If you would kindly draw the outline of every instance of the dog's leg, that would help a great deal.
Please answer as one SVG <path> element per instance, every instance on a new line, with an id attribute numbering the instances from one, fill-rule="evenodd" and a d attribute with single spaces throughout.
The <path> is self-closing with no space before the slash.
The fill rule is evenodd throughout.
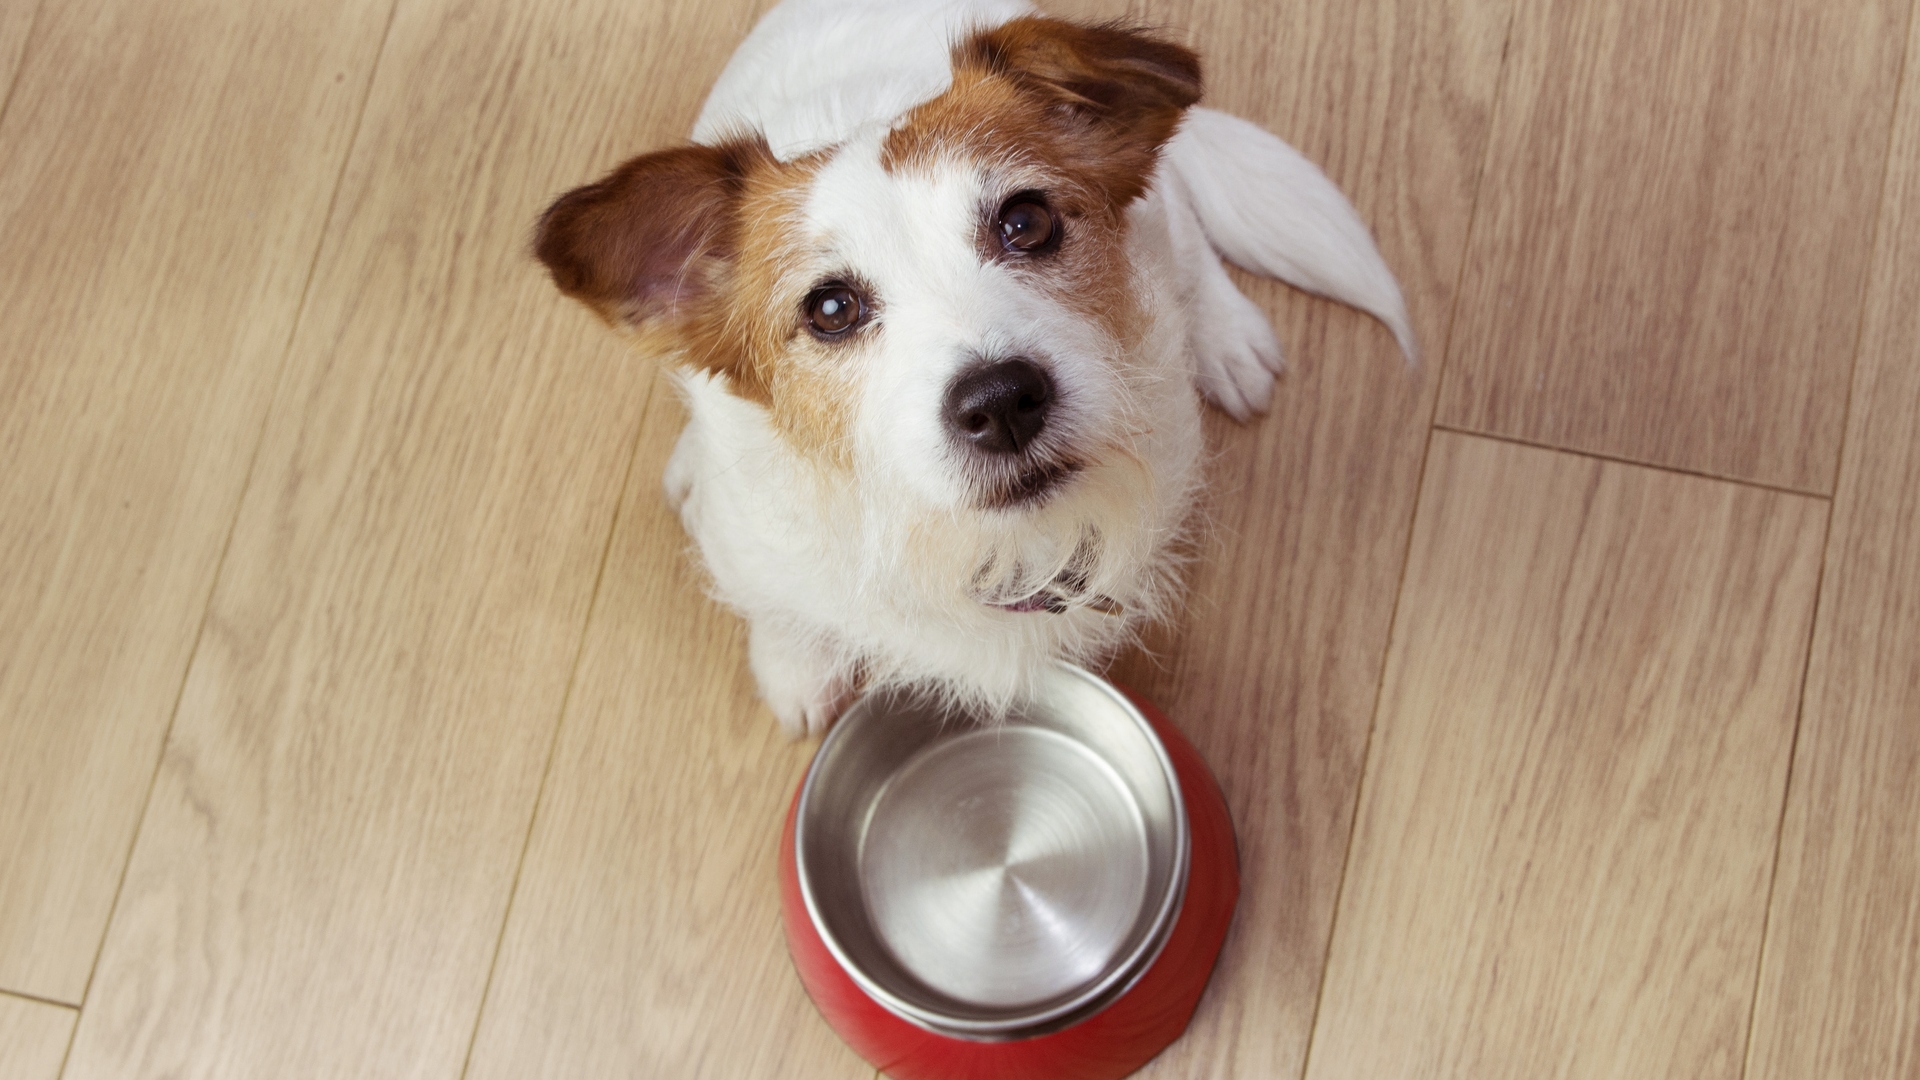
<path id="1" fill-rule="evenodd" d="M 1178 178 L 1163 173 L 1158 187 L 1165 204 L 1170 244 L 1190 315 L 1190 339 L 1196 387 L 1207 400 L 1241 422 L 1268 409 L 1276 376 L 1282 369 L 1282 348 L 1264 312 L 1238 290 L 1209 242 Z"/>
<path id="2" fill-rule="evenodd" d="M 749 636 L 749 661 L 762 697 L 774 713 L 782 729 L 794 737 L 822 734 L 848 704 L 856 688 L 853 673 L 841 667 L 831 651 L 806 635 L 766 619 L 752 620 Z"/>
<path id="3" fill-rule="evenodd" d="M 1276 136 L 1249 122 L 1212 109 L 1192 108 L 1167 146 L 1164 158 L 1212 247 L 1237 265 L 1358 308 L 1375 316 L 1390 329 L 1409 363 L 1416 358 L 1416 346 L 1399 286 L 1381 257 L 1369 231 L 1346 198 L 1316 166 Z"/>

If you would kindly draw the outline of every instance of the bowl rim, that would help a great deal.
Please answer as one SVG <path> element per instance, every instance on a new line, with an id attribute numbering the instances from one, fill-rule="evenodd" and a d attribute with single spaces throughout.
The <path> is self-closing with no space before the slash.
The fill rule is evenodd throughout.
<path id="1" fill-rule="evenodd" d="M 836 723 L 816 749 L 801 783 L 794 810 L 793 858 L 798 887 L 810 922 L 833 958 L 863 992 L 895 1015 L 935 1034 L 975 1041 L 1004 1041 L 1034 1037 L 1061 1030 L 1096 1014 L 1131 989 L 1159 958 L 1183 909 L 1191 868 L 1191 830 L 1182 784 L 1163 741 L 1141 709 L 1116 684 L 1073 663 L 1056 660 L 1047 676 L 1075 678 L 1098 689 L 1148 742 L 1168 789 L 1174 852 L 1167 887 L 1155 907 L 1153 924 L 1122 961 L 1072 995 L 1032 1012 L 990 1019 L 958 1017 L 907 1001 L 881 984 L 851 958 L 822 914 L 805 858 L 809 806 L 827 752 L 853 725 Z M 865 691 L 847 712 L 890 688 Z"/>

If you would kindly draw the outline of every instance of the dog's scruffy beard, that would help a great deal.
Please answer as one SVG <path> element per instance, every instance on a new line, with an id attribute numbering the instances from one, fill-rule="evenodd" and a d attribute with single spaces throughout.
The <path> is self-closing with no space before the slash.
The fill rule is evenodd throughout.
<path id="1" fill-rule="evenodd" d="M 821 643 L 872 686 L 914 685 L 971 711 L 998 715 L 1031 690 L 1038 675 L 1057 658 L 1088 663 L 1108 656 L 1136 638 L 1142 627 L 1166 617 L 1179 598 L 1182 574 L 1192 549 L 1200 456 L 1197 423 L 1169 422 L 1165 404 L 1130 395 L 1140 406 L 1162 410 L 1156 425 L 1121 424 L 1129 433 L 1079 448 L 1070 471 L 1039 496 L 1001 506 L 988 497 L 955 507 L 934 507 L 905 494 L 881 469 L 823 481 L 837 489 L 826 502 L 836 508 L 834 557 L 856 560 L 846 576 L 861 583 L 859 637 Z M 1147 399 L 1169 394 L 1191 406 L 1183 386 L 1139 386 Z"/>

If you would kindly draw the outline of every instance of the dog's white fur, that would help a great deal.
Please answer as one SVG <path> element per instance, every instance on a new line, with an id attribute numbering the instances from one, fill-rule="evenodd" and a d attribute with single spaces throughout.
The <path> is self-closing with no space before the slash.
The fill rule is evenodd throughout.
<path id="1" fill-rule="evenodd" d="M 1005 707 L 1053 657 L 1090 661 L 1111 652 L 1176 599 L 1184 537 L 1200 483 L 1199 394 L 1240 420 L 1268 408 L 1282 352 L 1263 312 L 1233 286 L 1220 257 L 1369 311 L 1389 327 L 1410 360 L 1415 348 L 1399 289 L 1350 204 L 1317 168 L 1268 132 L 1220 112 L 1194 107 L 1164 149 L 1150 190 L 1126 211 L 1133 289 L 1150 315 L 1138 337 L 1121 340 L 978 253 L 978 206 L 1018 186 L 1018 175 L 987 175 L 960 156 L 903 172 L 882 167 L 882 140 L 902 114 L 948 89 L 951 45 L 966 34 L 1038 12 L 1022 0 L 787 0 L 764 16 L 721 74 L 693 133 L 708 145 L 743 132 L 760 132 L 779 159 L 828 153 L 806 196 L 804 228 L 819 250 L 795 253 L 795 274 L 850 265 L 885 300 L 885 324 L 859 352 L 848 426 L 850 468 L 823 468 L 788 442 L 764 408 L 730 392 L 723 375 L 678 375 L 691 418 L 667 468 L 666 485 L 724 600 L 750 620 L 750 663 L 766 702 L 790 731 L 821 731 L 859 684 L 918 683 L 987 709 Z M 1060 395 L 1047 429 L 1071 440 L 1087 468 L 1039 506 L 979 508 L 940 420 L 943 389 L 969 359 L 1012 352 L 1046 356 Z M 1005 610 L 1093 552 L 1082 594 L 1118 602 L 1119 615 L 1079 603 L 1059 613 Z"/>

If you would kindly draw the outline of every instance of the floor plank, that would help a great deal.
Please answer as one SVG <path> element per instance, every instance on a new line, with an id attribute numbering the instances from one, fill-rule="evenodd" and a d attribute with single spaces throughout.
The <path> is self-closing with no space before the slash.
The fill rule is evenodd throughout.
<path id="1" fill-rule="evenodd" d="M 821 1024 L 791 970 L 779 924 L 775 847 L 786 805 L 813 748 L 780 737 L 745 672 L 741 627 L 705 597 L 700 572 L 687 556 L 685 534 L 660 494 L 660 477 L 683 420 L 679 404 L 664 388 L 651 401 L 573 689 L 469 1067 L 468 1078 L 609 1076 L 861 1078 L 872 1072 Z M 644 71 L 670 66 L 684 75 L 647 81 L 677 90 L 652 113 L 655 120 L 594 162 L 579 161 L 569 182 L 589 177 L 630 153 L 683 139 L 710 82 L 757 14 L 758 3 L 673 4 L 628 60 Z M 605 334 L 585 313 L 567 305 L 564 318 Z M 652 358 L 631 361 L 652 371 Z"/>
<path id="2" fill-rule="evenodd" d="M 1270 415 L 1243 428 L 1213 416 L 1210 513 L 1215 535 L 1197 569 L 1184 625 L 1152 643 L 1156 658 L 1130 656 L 1115 673 L 1159 701 L 1195 741 L 1221 781 L 1237 826 L 1244 882 L 1239 913 L 1214 980 L 1187 1036 L 1146 1070 L 1151 1077 L 1299 1077 L 1304 1061 L 1426 441 L 1427 426 L 1487 136 L 1510 5 L 1503 0 L 1453 0 L 1444 4 L 1289 2 L 1276 4 L 1153 4 L 1133 9 L 1144 22 L 1185 28 L 1205 60 L 1211 104 L 1259 120 L 1318 161 L 1355 201 L 1403 284 L 1427 360 L 1410 373 L 1379 326 L 1347 309 L 1243 276 L 1245 287 L 1272 312 L 1290 358 Z M 1085 15 L 1111 15 L 1111 8 L 1088 3 Z"/>
<path id="3" fill-rule="evenodd" d="M 780 742 L 745 677 L 738 626 L 709 602 L 656 487 L 678 408 L 591 320 L 556 300 L 523 250 L 532 214 L 552 192 L 681 130 L 757 2 L 405 0 L 358 141 L 349 151 L 391 0 L 143 6 L 113 0 L 1 1 L 0 220 L 0 460 L 0 947 L 0 1077 L 53 1075 L 75 1013 L 3 991 L 80 1001 L 174 702 L 180 717 L 76 1041 L 69 1077 L 205 1077 L 618 1075 L 868 1077 L 799 996 L 774 919 L 773 833 L 811 745 Z M 1332 305 L 1253 282 L 1291 349 L 1274 415 L 1244 429 L 1214 418 L 1214 530 L 1185 620 L 1116 670 L 1169 708 L 1217 768 L 1239 824 L 1247 892 L 1223 962 L 1191 1033 L 1146 1076 L 1733 1077 L 1744 1049 L 1756 1080 L 1920 1072 L 1919 785 L 1920 473 L 1917 73 L 1909 63 L 1879 246 L 1869 236 L 1909 0 L 1659 6 L 1634 0 L 1524 0 L 1507 79 L 1499 77 L 1510 0 L 1330 5 L 1133 0 L 1131 15 L 1188 36 L 1206 55 L 1212 102 L 1284 132 L 1352 192 L 1407 286 L 1429 365 L 1408 376 L 1377 326 Z M 1816 491 L 1832 489 L 1862 289 L 1869 300 L 1792 782 L 1786 748 L 1824 519 L 1816 501 L 1439 433 L 1399 619 L 1392 617 L 1436 396 L 1446 423 Z M 1345 895 L 1334 914 L 1391 622 L 1397 628 Z M 1786 829 L 1770 921 L 1761 912 L 1783 785 Z M 1469 268 L 1452 358 L 1444 356 L 1461 266 Z M 1108 18 L 1120 0 L 1068 0 L 1063 11 Z M 1331 935 L 1322 1026 L 1305 1058 Z M 1496 180 L 1473 217 L 1481 162 Z"/>
<path id="4" fill-rule="evenodd" d="M 687 555 L 679 521 L 660 496 L 660 476 L 683 418 L 677 400 L 663 391 L 650 408 L 636 462 L 473 1056 L 467 1080 L 521 1080 L 623 1075 L 698 1078 L 866 1078 L 871 1071 L 830 1033 L 805 997 L 786 953 L 780 924 L 776 847 L 787 804 L 816 744 L 784 739 L 759 701 L 745 665 L 743 628 L 703 595 L 704 579 Z"/>
<path id="5" fill-rule="evenodd" d="M 0 992 L 0 1075 L 10 1080 L 56 1080 L 67 1048 L 76 1018 L 76 1011 L 70 1008 L 12 996 Z"/>
<path id="6" fill-rule="evenodd" d="M 1876 255 L 1799 738 L 1754 1026 L 1749 1080 L 1883 1080 L 1920 1075 L 1920 861 L 1920 622 L 1920 364 L 1920 137 L 1920 67 L 1909 62 Z M 1920 42 L 1916 25 L 1909 55 Z"/>
<path id="7" fill-rule="evenodd" d="M 647 123 L 659 91 L 630 75 L 638 47 L 662 21 L 656 8 L 419 1 L 401 4 L 393 21 L 270 421 L 76 1040 L 65 1078 L 458 1077 L 466 1055 L 651 379 L 604 334 L 564 311 L 527 249 L 532 217 L 551 193 Z"/>
<path id="8" fill-rule="evenodd" d="M 1439 417 L 1448 426 L 1822 494 L 1833 490 L 1852 355 L 1910 1 L 1735 0 L 1670 5 L 1659 0 L 1524 0 L 1516 22 Z"/>
<path id="9" fill-rule="evenodd" d="M 1826 523 L 1823 501 L 1441 432 L 1431 452 L 1307 1077 L 1539 1078 L 1737 1078 Z"/>
<path id="10" fill-rule="evenodd" d="M 387 19 L 389 0 L 164 6 L 130 0 L 66 0 L 44 6 L 0 129 L 0 311 L 9 312 L 0 383 L 0 653 L 0 883 L 0 987 L 77 1004 L 83 995 L 267 408 Z"/>

